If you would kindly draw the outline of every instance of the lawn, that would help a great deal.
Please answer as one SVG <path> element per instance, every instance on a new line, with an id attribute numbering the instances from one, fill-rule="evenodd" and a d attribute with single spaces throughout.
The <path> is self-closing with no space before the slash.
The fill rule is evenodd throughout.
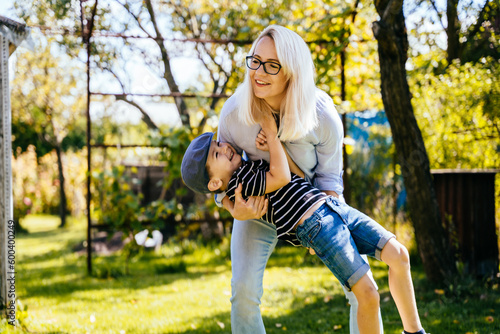
<path id="1" fill-rule="evenodd" d="M 28 309 L 17 314 L 25 330 L 15 330 L 3 321 L 0 332 L 73 333 L 230 333 L 230 268 L 228 239 L 221 244 L 204 245 L 191 241 L 164 244 L 160 254 L 149 252 L 136 256 L 130 264 L 130 275 L 124 275 L 124 258 L 120 255 L 95 257 L 93 261 L 97 277 L 89 277 L 86 272 L 86 257 L 72 250 L 86 238 L 85 219 L 71 219 L 67 228 L 57 229 L 58 220 L 50 216 L 34 216 L 23 220 L 21 224 L 31 232 L 16 237 L 16 289 L 18 300 Z M 278 247 L 270 259 L 264 279 L 264 295 L 261 309 L 268 333 L 348 333 L 349 309 L 340 285 L 330 272 L 313 256 L 305 255 L 305 250 L 291 247 Z M 471 281 L 464 278 L 449 289 L 443 290 L 429 284 L 417 259 L 413 259 L 413 273 L 418 303 L 424 325 L 431 334 L 463 333 L 500 334 L 500 290 L 498 284 Z M 386 266 L 374 261 L 372 266 L 381 294 L 381 304 L 385 333 L 400 334 L 402 330 L 398 314 L 388 291 Z"/>

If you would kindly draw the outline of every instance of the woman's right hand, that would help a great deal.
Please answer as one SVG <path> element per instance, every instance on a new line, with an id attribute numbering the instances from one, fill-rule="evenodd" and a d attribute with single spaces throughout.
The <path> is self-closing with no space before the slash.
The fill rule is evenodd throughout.
<path id="1" fill-rule="evenodd" d="M 242 191 L 242 186 L 240 183 L 235 190 L 235 200 L 233 204 L 226 196 L 223 200 L 224 207 L 228 210 L 235 219 L 240 220 L 259 219 L 267 212 L 268 202 L 267 198 L 264 196 L 254 196 L 250 197 L 246 200 L 244 200 L 241 193 Z"/>

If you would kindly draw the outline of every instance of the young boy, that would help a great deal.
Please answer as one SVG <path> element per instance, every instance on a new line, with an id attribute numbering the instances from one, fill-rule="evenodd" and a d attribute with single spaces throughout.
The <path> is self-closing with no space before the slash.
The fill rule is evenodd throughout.
<path id="1" fill-rule="evenodd" d="M 369 266 L 359 254 L 367 254 L 385 262 L 389 267 L 389 287 L 403 322 L 404 333 L 426 333 L 421 325 L 416 304 L 411 276 L 408 252 L 405 247 L 396 240 L 393 235 L 369 217 L 313 187 L 300 176 L 290 173 L 290 169 L 298 174 L 303 174 L 287 155 L 277 135 L 277 128 L 274 119 L 269 115 L 260 122 L 262 130 L 256 139 L 257 148 L 269 151 L 271 161 L 243 161 L 241 157 L 230 144 L 213 141 L 213 133 L 206 133 L 194 139 L 187 149 L 182 162 L 181 171 L 183 179 L 187 186 L 197 192 L 204 193 L 225 191 L 230 200 L 234 201 L 235 190 L 241 183 L 243 197 L 266 195 L 269 201 L 268 212 L 261 218 L 276 225 L 278 238 L 289 241 L 293 244 L 312 248 L 343 285 L 354 292 L 358 301 L 358 326 L 361 334 L 380 333 L 378 317 L 379 295 L 373 283 L 367 276 Z"/>

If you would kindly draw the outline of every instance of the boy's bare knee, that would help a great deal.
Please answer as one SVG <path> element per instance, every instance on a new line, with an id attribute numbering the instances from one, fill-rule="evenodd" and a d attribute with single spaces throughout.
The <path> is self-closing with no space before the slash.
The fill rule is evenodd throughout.
<path id="1" fill-rule="evenodd" d="M 401 271 L 401 270 L 405 271 L 410 269 L 410 260 L 409 253 L 406 247 L 394 239 L 391 239 L 386 245 L 382 251 L 382 259 L 390 268 L 394 270 Z"/>
<path id="2" fill-rule="evenodd" d="M 361 280 L 354 285 L 352 290 L 356 296 L 358 303 L 360 308 L 371 308 L 378 309 L 380 302 L 380 296 L 375 286 L 371 280 L 365 275 Z"/>
<path id="3" fill-rule="evenodd" d="M 407 249 L 404 245 L 400 244 L 399 243 L 398 255 L 396 259 L 393 264 L 393 268 L 395 266 L 401 270 L 409 270 L 410 268 L 410 260 L 409 253 Z"/>

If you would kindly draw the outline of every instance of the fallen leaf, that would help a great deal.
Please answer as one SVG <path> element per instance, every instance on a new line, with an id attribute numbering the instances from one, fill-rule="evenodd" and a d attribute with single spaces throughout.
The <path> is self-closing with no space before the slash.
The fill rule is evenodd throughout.
<path id="1" fill-rule="evenodd" d="M 445 291 L 442 289 L 436 289 L 434 290 L 435 294 L 442 295 L 444 295 Z"/>
<path id="2" fill-rule="evenodd" d="M 226 328 L 225 327 L 225 324 L 222 322 L 217 321 L 218 326 L 222 329 Z"/>
<path id="3" fill-rule="evenodd" d="M 338 330 L 342 328 L 342 325 L 334 325 L 333 329 L 334 331 Z"/>
<path id="4" fill-rule="evenodd" d="M 282 324 L 281 323 L 277 323 L 274 325 L 278 328 L 281 328 L 282 326 Z"/>

